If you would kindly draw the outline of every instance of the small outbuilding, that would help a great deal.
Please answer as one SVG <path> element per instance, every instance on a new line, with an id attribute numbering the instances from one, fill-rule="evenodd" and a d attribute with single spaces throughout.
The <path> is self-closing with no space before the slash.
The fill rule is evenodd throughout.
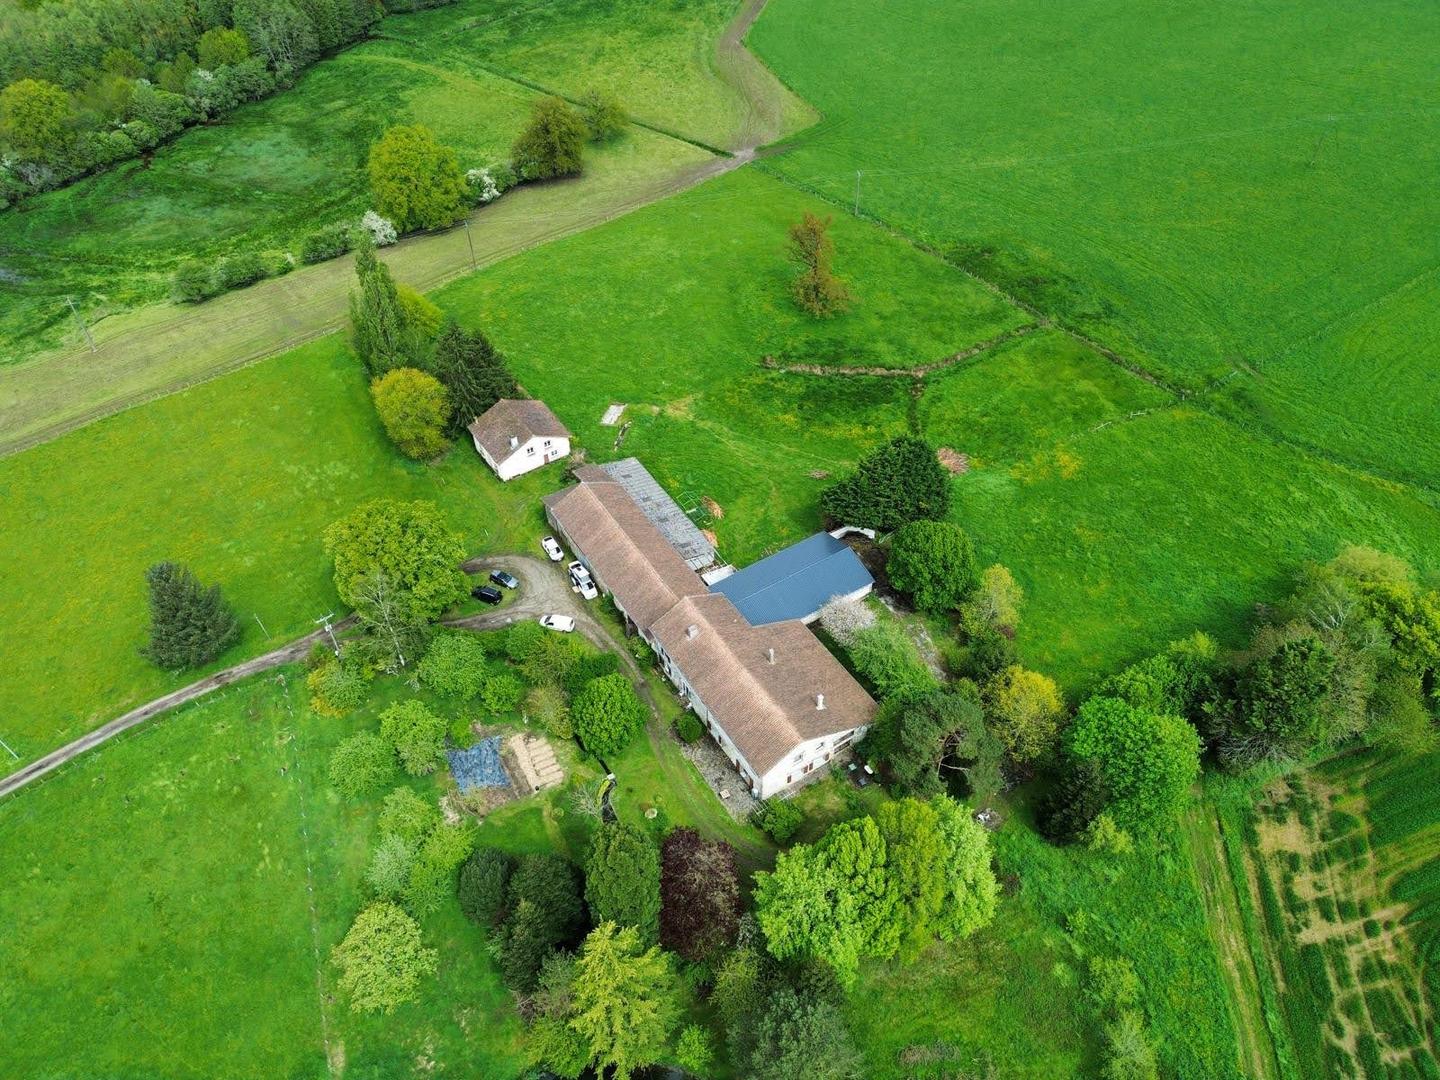
<path id="1" fill-rule="evenodd" d="M 468 426 L 477 451 L 503 482 L 567 456 L 570 452 L 571 434 L 544 402 L 534 399 L 501 399 Z"/>
<path id="2" fill-rule="evenodd" d="M 873 578 L 853 550 L 841 540 L 821 531 L 713 584 L 710 589 L 727 597 L 752 625 L 759 626 L 794 619 L 808 624 L 817 617 L 822 606 L 833 598 L 860 599 L 873 589 Z"/>

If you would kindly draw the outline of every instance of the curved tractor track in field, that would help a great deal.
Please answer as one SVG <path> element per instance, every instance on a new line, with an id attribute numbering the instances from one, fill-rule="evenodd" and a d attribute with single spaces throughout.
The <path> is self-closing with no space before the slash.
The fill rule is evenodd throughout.
<path id="1" fill-rule="evenodd" d="M 339 258 L 218 297 L 200 306 L 152 305 L 94 325 L 95 351 L 80 344 L 0 369 L 0 457 L 23 451 L 104 417 L 244 367 L 338 329 L 345 320 L 353 274 L 350 260 Z M 473 267 L 487 266 L 536 246 L 589 229 L 742 166 L 795 125 L 804 107 L 744 45 L 744 36 L 764 8 L 766 0 L 748 0 L 717 40 L 712 69 L 747 105 L 745 118 L 731 141 L 729 157 L 703 157 L 699 147 L 672 136 L 690 150 L 683 164 L 666 164 L 641 181 L 566 181 L 525 187 L 471 214 L 465 227 L 412 237 L 386 250 L 385 259 L 400 279 L 425 292 L 472 270 L 471 239 L 475 243 Z M 656 128 L 637 124 L 649 138 L 666 138 Z"/>

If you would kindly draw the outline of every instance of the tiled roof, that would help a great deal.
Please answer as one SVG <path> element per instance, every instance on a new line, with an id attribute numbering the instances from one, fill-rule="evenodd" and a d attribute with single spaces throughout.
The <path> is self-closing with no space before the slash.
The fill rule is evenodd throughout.
<path id="1" fill-rule="evenodd" d="M 517 439 L 516 446 L 522 446 L 533 437 L 550 438 L 559 437 L 570 438 L 570 433 L 543 401 L 532 399 L 501 399 L 482 415 L 468 425 L 468 430 L 496 463 L 503 461 L 512 453 L 511 438 Z"/>
<path id="2" fill-rule="evenodd" d="M 686 597 L 654 624 L 653 635 L 751 766 L 763 775 L 784 759 L 800 742 L 840 733 L 871 723 L 877 705 L 865 690 L 800 621 L 793 620 L 753 627 L 726 597 L 713 593 Z"/>
<path id="3" fill-rule="evenodd" d="M 600 467 L 591 465 L 575 470 L 580 483 L 548 496 L 544 501 L 558 524 L 576 547 L 602 586 L 610 591 L 640 629 L 646 630 L 686 594 L 705 591 L 705 586 L 634 501 L 621 484 Z"/>

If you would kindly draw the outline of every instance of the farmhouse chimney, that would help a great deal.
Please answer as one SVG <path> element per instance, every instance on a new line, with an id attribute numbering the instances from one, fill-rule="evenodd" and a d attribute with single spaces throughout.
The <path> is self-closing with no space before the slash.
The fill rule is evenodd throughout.
<path id="1" fill-rule="evenodd" d="M 519 441 L 517 436 L 512 435 L 509 439 L 509 447 L 513 450 L 518 448 Z"/>
<path id="2" fill-rule="evenodd" d="M 822 711 L 826 709 L 824 694 L 822 693 L 816 695 L 816 707 L 817 711 Z"/>
<path id="3" fill-rule="evenodd" d="M 699 627 L 695 624 L 690 624 L 686 630 L 686 635 L 687 639 L 693 639 L 697 637 L 699 633 Z"/>
<path id="4" fill-rule="evenodd" d="M 773 665 L 775 662 L 775 649 L 772 647 L 767 650 L 768 656 L 768 662 Z"/>

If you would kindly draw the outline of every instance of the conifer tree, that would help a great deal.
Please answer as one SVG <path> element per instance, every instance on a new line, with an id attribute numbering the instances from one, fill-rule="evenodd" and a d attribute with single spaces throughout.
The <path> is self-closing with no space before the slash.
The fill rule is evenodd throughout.
<path id="1" fill-rule="evenodd" d="M 447 321 L 437 339 L 430 370 L 447 390 L 453 410 L 449 434 L 457 436 L 463 433 L 470 423 L 502 398 L 517 396 L 518 387 L 502 356 L 482 332 L 466 330 L 453 321 Z"/>
<path id="2" fill-rule="evenodd" d="M 360 289 L 350 295 L 351 344 L 373 378 L 400 367 L 422 367 L 423 340 L 407 315 L 388 269 L 376 256 L 373 243 L 366 240 L 357 248 L 356 271 Z"/>
<path id="3" fill-rule="evenodd" d="M 159 667 L 173 670 L 202 665 L 213 659 L 239 637 L 239 624 L 233 611 L 224 599 L 218 585 L 204 587 L 187 568 L 175 563 L 163 562 L 150 567 L 146 574 L 150 592 L 151 640 L 141 652 Z"/>

